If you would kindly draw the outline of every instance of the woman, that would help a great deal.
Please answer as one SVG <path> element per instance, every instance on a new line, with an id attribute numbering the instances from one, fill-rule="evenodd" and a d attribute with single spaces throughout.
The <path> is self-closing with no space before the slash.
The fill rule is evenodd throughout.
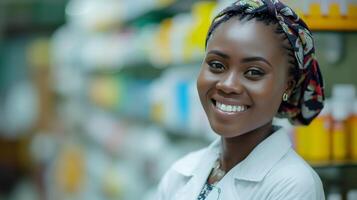
<path id="1" fill-rule="evenodd" d="M 304 22 L 288 7 L 277 0 L 239 0 L 222 11 L 212 22 L 206 41 L 206 53 L 197 82 L 197 88 L 201 102 L 213 130 L 222 137 L 206 148 L 190 154 L 175 163 L 165 175 L 159 186 L 159 200 L 202 200 L 206 199 L 243 200 L 320 200 L 325 198 L 320 178 L 313 170 L 292 148 L 287 134 L 284 129 L 273 125 L 272 121 L 275 116 L 288 118 L 292 123 L 308 125 L 322 108 L 324 99 L 322 78 L 314 54 L 314 48 L 312 36 Z"/>

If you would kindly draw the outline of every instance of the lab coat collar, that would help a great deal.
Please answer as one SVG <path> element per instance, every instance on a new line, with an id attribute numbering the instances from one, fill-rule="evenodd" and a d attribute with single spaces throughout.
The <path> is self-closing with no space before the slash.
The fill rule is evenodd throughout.
<path id="1" fill-rule="evenodd" d="M 232 169 L 233 176 L 237 179 L 242 180 L 257 182 L 261 182 L 264 178 L 279 160 L 290 150 L 291 146 L 290 138 L 287 134 L 287 131 L 283 128 L 279 128 L 279 129 L 263 141 L 256 147 L 254 149 L 244 160 Z"/>
<path id="2" fill-rule="evenodd" d="M 218 157 L 220 149 L 220 138 L 217 138 L 216 140 L 212 142 L 209 146 L 197 152 L 192 153 L 180 160 L 176 163 L 174 164 L 173 169 L 183 176 L 187 176 L 187 177 L 195 175 L 203 171 L 204 168 L 207 168 L 213 165 L 213 161 L 214 163 Z"/>
<path id="3" fill-rule="evenodd" d="M 241 162 L 230 171 L 235 179 L 257 182 L 263 181 L 263 179 L 277 162 L 286 154 L 291 147 L 291 143 L 285 129 L 279 127 L 279 129 L 263 141 Z M 177 162 L 173 167 L 173 169 L 182 175 L 188 177 L 200 174 L 204 171 L 209 171 L 215 161 L 218 157 L 221 146 L 220 139 L 217 139 L 206 148 L 195 153 Z"/>

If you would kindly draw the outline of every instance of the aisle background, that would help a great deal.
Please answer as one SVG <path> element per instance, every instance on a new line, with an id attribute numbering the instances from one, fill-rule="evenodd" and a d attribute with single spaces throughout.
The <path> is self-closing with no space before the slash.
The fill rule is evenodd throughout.
<path id="1" fill-rule="evenodd" d="M 57 199 L 94 199 L 153 200 L 157 182 L 173 161 L 188 152 L 209 144 L 216 136 L 209 127 L 196 94 L 195 81 L 204 53 L 204 40 L 211 16 L 230 1 L 154 0 L 1 0 L 0 5 L 0 199 L 18 200 Z M 328 104 L 327 108 L 314 124 L 307 128 L 292 128 L 287 121 L 276 121 L 291 130 L 291 137 L 297 151 L 315 167 L 323 179 L 328 199 L 357 199 L 357 106 L 355 94 L 357 67 L 357 33 L 357 2 L 353 0 L 347 1 L 290 1 L 286 2 L 297 9 L 312 26 L 316 40 L 317 54 L 325 81 Z"/>

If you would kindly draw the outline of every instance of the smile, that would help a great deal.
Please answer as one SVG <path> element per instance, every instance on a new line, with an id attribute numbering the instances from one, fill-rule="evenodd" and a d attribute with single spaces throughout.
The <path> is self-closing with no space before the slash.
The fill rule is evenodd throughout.
<path id="1" fill-rule="evenodd" d="M 217 101 L 213 101 L 213 104 L 214 102 L 216 108 L 221 111 L 223 112 L 230 113 L 237 113 L 246 111 L 248 108 L 248 106 L 242 105 L 230 105 L 222 103 Z"/>

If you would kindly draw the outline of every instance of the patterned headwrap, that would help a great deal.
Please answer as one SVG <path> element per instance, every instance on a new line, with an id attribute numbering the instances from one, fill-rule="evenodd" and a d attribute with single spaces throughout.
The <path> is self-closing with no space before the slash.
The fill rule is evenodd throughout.
<path id="1" fill-rule="evenodd" d="M 263 11 L 277 20 L 282 29 L 285 33 L 293 49 L 297 65 L 295 70 L 297 74 L 295 77 L 296 84 L 288 100 L 282 102 L 277 117 L 287 117 L 293 124 L 302 124 L 307 125 L 319 114 L 323 107 L 324 95 L 324 90 L 322 78 L 318 63 L 315 56 L 315 50 L 312 35 L 306 24 L 299 17 L 293 10 L 278 0 L 239 0 L 218 14 L 213 20 L 212 24 L 225 16 L 231 14 L 232 10 L 242 10 L 243 13 L 253 15 Z"/>

